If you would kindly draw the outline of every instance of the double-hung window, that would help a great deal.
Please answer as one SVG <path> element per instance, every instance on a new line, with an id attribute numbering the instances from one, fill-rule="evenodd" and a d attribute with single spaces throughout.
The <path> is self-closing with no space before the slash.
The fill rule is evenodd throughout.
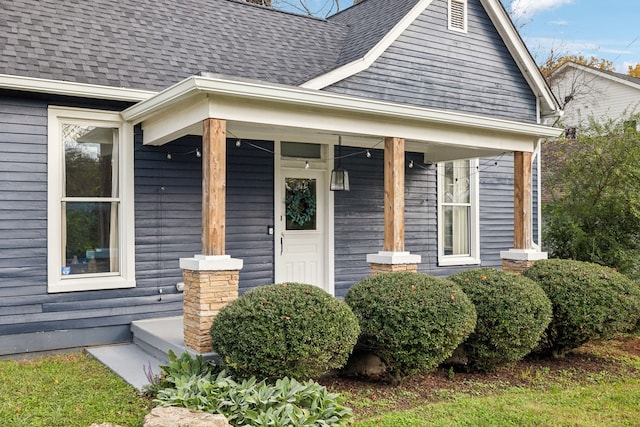
<path id="1" fill-rule="evenodd" d="M 48 125 L 48 292 L 60 292 L 135 287 L 134 268 L 133 185 L 133 138 L 131 125 L 123 122 L 118 112 L 49 107 Z"/>
<path id="2" fill-rule="evenodd" d="M 438 262 L 440 266 L 475 264 L 479 264 L 479 210 L 478 160 L 457 160 L 438 163 Z"/>

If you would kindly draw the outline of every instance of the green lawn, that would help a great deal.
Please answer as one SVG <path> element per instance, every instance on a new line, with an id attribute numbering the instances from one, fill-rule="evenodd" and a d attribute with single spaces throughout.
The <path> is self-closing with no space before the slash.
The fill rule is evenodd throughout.
<path id="1" fill-rule="evenodd" d="M 640 425 L 640 381 L 637 377 L 585 386 L 557 386 L 548 391 L 535 391 L 528 389 L 512 388 L 494 395 L 481 397 L 465 396 L 453 396 L 450 401 L 422 405 L 410 410 L 390 413 L 357 422 L 356 427 L 365 427 L 440 426 L 444 427 L 461 426 L 512 426 L 516 427 L 527 426 L 624 426 L 635 427 Z"/>
<path id="2" fill-rule="evenodd" d="M 594 368 L 584 371 L 567 364 L 561 367 L 526 367 L 518 373 L 519 384 L 515 385 L 491 375 L 464 381 L 459 373 L 454 381 L 444 374 L 437 389 L 431 390 L 428 397 L 415 388 L 387 388 L 386 395 L 377 394 L 375 386 L 361 383 L 361 389 L 346 394 L 348 405 L 352 407 L 357 415 L 356 427 L 453 426 L 640 426 L 640 340 L 637 336 L 622 340 L 593 344 L 581 350 Z M 94 423 L 110 422 L 124 426 L 141 426 L 150 406 L 149 401 L 94 359 L 82 352 L 24 361 L 0 360 L 0 426 L 87 427 Z M 456 381 L 464 387 L 453 387 Z M 627 352 L 622 349 L 632 347 L 633 351 Z"/>
<path id="3" fill-rule="evenodd" d="M 138 395 L 137 391 L 93 358 L 83 353 L 75 353 L 65 355 L 44 357 L 36 360 L 22 361 L 0 360 L 0 426 L 5 427 L 59 427 L 87 427 L 94 423 L 110 422 L 124 426 L 142 426 L 144 417 L 149 411 L 149 402 Z"/>

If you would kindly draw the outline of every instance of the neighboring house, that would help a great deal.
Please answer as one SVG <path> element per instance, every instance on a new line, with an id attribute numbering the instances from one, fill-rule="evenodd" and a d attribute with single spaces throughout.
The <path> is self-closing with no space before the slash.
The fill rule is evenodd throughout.
<path id="1" fill-rule="evenodd" d="M 549 78 L 549 85 L 562 106 L 564 111 L 562 122 L 563 126 L 571 133 L 586 125 L 589 118 L 592 117 L 598 120 L 615 120 L 634 113 L 638 113 L 638 105 L 640 101 L 640 79 L 623 74 L 569 62 L 554 71 Z"/>
<path id="2" fill-rule="evenodd" d="M 239 270 L 239 291 L 276 282 L 297 281 L 315 284 L 339 297 L 374 268 L 406 268 L 441 276 L 466 268 L 524 262 L 542 257 L 533 241 L 531 165 L 540 140 L 559 134 L 547 124 L 554 122 L 560 108 L 498 0 L 365 0 L 325 20 L 281 12 L 232 0 L 129 1 L 3 0 L 0 9 L 0 355 L 130 340 L 129 324 L 132 320 L 183 314 L 183 295 L 175 285 L 191 279 L 181 273 L 219 264 L 226 270 Z M 349 172 L 350 191 L 329 191 L 332 170 Z"/>

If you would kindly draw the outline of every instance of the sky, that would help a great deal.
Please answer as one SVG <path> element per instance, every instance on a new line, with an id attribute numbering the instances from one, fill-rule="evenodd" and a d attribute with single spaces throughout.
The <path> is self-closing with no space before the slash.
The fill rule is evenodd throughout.
<path id="1" fill-rule="evenodd" d="M 502 0 L 512 16 L 527 46 L 536 60 L 546 58 L 551 49 L 562 54 L 594 56 L 612 61 L 616 71 L 627 74 L 629 65 L 640 64 L 640 28 L 637 24 L 640 13 L 640 0 Z"/>

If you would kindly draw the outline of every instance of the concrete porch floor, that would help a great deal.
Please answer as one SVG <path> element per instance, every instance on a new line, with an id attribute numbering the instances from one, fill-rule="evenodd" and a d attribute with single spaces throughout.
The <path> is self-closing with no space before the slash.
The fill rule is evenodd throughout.
<path id="1" fill-rule="evenodd" d="M 198 353 L 185 347 L 183 337 L 183 320 L 182 316 L 171 317 L 141 320 L 132 322 L 131 329 L 133 336 L 133 343 L 128 343 L 87 348 L 87 352 L 93 356 L 121 377 L 128 383 L 141 391 L 148 382 L 144 369 L 150 367 L 154 376 L 161 373 L 160 365 L 168 365 L 168 353 L 170 349 L 178 356 L 187 351 L 194 358 Z M 215 353 L 202 354 L 205 359 L 215 359 Z"/>

